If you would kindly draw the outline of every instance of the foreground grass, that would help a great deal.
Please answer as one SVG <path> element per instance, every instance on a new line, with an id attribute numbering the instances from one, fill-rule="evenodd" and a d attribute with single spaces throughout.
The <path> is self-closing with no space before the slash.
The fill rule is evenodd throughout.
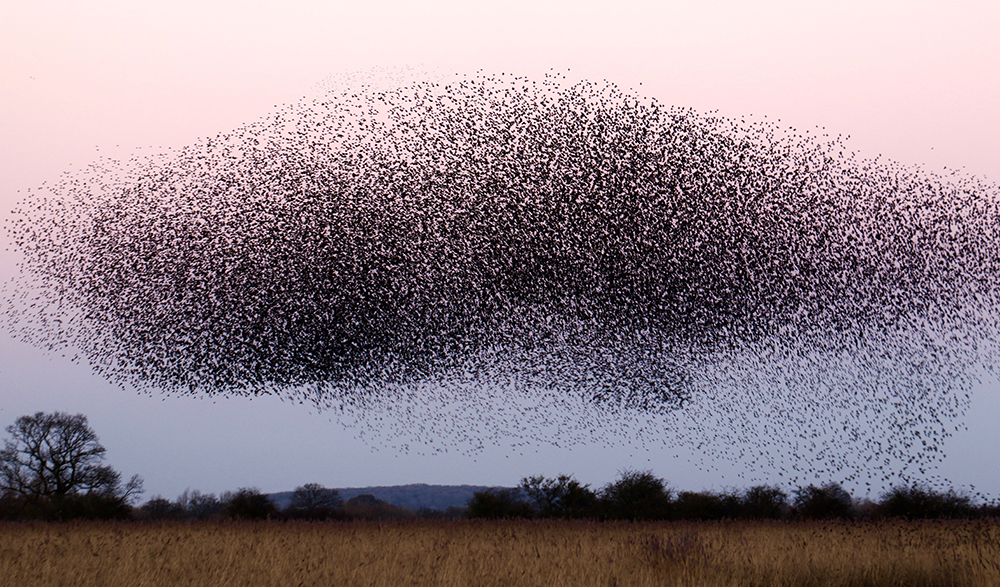
<path id="1" fill-rule="evenodd" d="M 706 586 L 993 587 L 1000 585 L 1000 521 L 953 522 L 785 523 L 758 522 L 694 523 L 462 522 L 234 523 L 148 523 L 0 524 L 0 586 L 227 586 L 231 585 L 414 586 L 530 586 L 534 585 L 599 586 L 692 585 Z"/>

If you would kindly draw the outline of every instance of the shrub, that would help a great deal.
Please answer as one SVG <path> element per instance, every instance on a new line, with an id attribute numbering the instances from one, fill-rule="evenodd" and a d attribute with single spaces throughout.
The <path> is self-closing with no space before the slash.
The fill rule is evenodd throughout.
<path id="1" fill-rule="evenodd" d="M 580 483 L 569 475 L 560 475 L 559 477 L 550 479 L 543 476 L 526 477 L 521 481 L 520 488 L 534 503 L 535 511 L 539 516 L 547 518 L 581 518 L 594 515 L 595 507 L 598 501 L 596 494 L 586 485 Z"/>
<path id="2" fill-rule="evenodd" d="M 468 517 L 468 507 L 451 506 L 443 510 L 424 507 L 419 509 L 415 512 L 415 516 L 421 519 L 432 520 L 456 520 Z"/>
<path id="3" fill-rule="evenodd" d="M 182 495 L 178 497 L 177 503 L 184 510 L 184 517 L 189 519 L 204 520 L 221 517 L 224 513 L 227 504 L 219 499 L 212 493 L 204 494 L 197 490 L 189 491 L 186 490 Z"/>
<path id="4" fill-rule="evenodd" d="M 519 489 L 505 488 L 491 488 L 484 491 L 475 492 L 469 501 L 467 514 L 469 518 L 499 519 L 530 518 L 534 515 L 530 504 L 524 500 Z"/>
<path id="5" fill-rule="evenodd" d="M 740 499 L 740 517 L 748 519 L 779 519 L 785 516 L 788 507 L 787 500 L 788 495 L 778 488 L 770 486 L 754 486 L 744 492 Z"/>
<path id="6" fill-rule="evenodd" d="M 853 501 L 850 495 L 837 483 L 828 483 L 820 487 L 812 485 L 795 490 L 794 511 L 798 516 L 808 519 L 831 519 L 838 518 L 843 519 L 853 517 Z"/>
<path id="7" fill-rule="evenodd" d="M 266 519 L 277 513 L 277 508 L 270 498 L 257 488 L 240 488 L 235 494 L 229 495 L 225 509 L 226 515 L 231 518 L 243 520 Z"/>
<path id="8" fill-rule="evenodd" d="M 716 494 L 711 492 L 698 492 L 684 491 L 679 493 L 673 504 L 673 508 L 676 518 L 686 520 L 717 520 L 736 517 L 737 508 L 731 502 L 733 496 Z"/>
<path id="9" fill-rule="evenodd" d="M 668 519 L 672 513 L 671 492 L 667 488 L 664 480 L 656 477 L 649 471 L 634 471 L 628 470 L 621 473 L 618 480 L 604 487 L 601 498 L 607 516 L 613 519 L 626 520 L 649 520 Z"/>
<path id="10" fill-rule="evenodd" d="M 136 515 L 137 519 L 150 520 L 173 520 L 182 519 L 185 514 L 184 508 L 178 503 L 170 501 L 160 496 L 151 499 L 137 510 Z"/>
<path id="11" fill-rule="evenodd" d="M 920 486 L 894 487 L 882 494 L 877 510 L 878 514 L 882 516 L 912 519 L 947 518 L 968 518 L 977 515 L 976 509 L 972 504 L 970 498 L 957 495 L 954 491 L 942 492 L 936 492 L 926 487 Z"/>
<path id="12" fill-rule="evenodd" d="M 344 512 L 347 518 L 379 520 L 397 520 L 413 518 L 414 514 L 408 509 L 391 504 L 370 494 L 363 494 L 352 498 L 344 504 Z"/>

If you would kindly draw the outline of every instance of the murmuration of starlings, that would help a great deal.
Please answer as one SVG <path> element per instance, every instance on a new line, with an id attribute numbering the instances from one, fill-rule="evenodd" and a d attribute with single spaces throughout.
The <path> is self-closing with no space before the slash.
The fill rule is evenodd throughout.
<path id="1" fill-rule="evenodd" d="M 254 123 L 167 153 L 124 161 L 101 160 L 31 193 L 18 204 L 6 226 L 22 271 L 6 294 L 5 325 L 21 339 L 52 352 L 68 352 L 114 383 L 167 393 L 218 396 L 272 394 L 362 418 L 375 431 L 391 411 L 393 425 L 427 441 L 482 448 L 474 421 L 487 421 L 494 438 L 572 443 L 614 433 L 620 420 L 648 418 L 674 428 L 631 433 L 799 474 L 867 469 L 887 476 L 903 470 L 927 472 L 969 404 L 969 392 L 991 368 L 997 319 L 1000 214 L 998 186 L 966 174 L 861 159 L 845 147 L 845 138 L 671 107 L 602 82 L 571 83 L 557 73 L 538 79 L 480 73 L 383 87 L 361 83 L 287 106 Z M 438 410 L 456 400 L 468 409 Z"/>

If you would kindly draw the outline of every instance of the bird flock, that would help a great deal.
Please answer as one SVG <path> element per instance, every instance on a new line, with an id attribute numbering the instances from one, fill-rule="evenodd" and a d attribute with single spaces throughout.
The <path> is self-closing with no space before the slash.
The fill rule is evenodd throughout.
<path id="1" fill-rule="evenodd" d="M 713 459 L 724 456 L 761 471 L 831 475 L 927 473 L 968 405 L 970 390 L 992 367 L 997 311 L 998 188 L 978 177 L 861 159 L 845 148 L 846 139 L 664 105 L 604 82 L 571 83 L 557 73 L 539 79 L 481 73 L 383 86 L 359 82 L 283 108 L 259 121 L 170 152 L 123 161 L 102 160 L 31 193 L 19 203 L 6 230 L 21 258 L 19 277 L 7 294 L 6 324 L 19 337 L 51 352 L 70 352 L 111 381 L 144 390 L 207 396 L 271 394 L 313 404 L 359 426 L 359 435 L 408 450 L 415 445 L 479 451 L 485 443 L 550 442 L 561 446 L 616 438 L 628 443 L 686 444 Z"/>

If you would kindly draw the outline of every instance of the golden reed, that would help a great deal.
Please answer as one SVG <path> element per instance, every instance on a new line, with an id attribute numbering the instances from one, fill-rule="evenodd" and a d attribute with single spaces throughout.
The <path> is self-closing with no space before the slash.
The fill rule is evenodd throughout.
<path id="1" fill-rule="evenodd" d="M 589 586 L 868 587 L 1000 587 L 1000 520 L 981 521 L 875 522 L 720 522 L 604 523 L 547 521 L 369 522 L 67 523 L 0 523 L 0 586 L 81 586 L 389 586 Z"/>

